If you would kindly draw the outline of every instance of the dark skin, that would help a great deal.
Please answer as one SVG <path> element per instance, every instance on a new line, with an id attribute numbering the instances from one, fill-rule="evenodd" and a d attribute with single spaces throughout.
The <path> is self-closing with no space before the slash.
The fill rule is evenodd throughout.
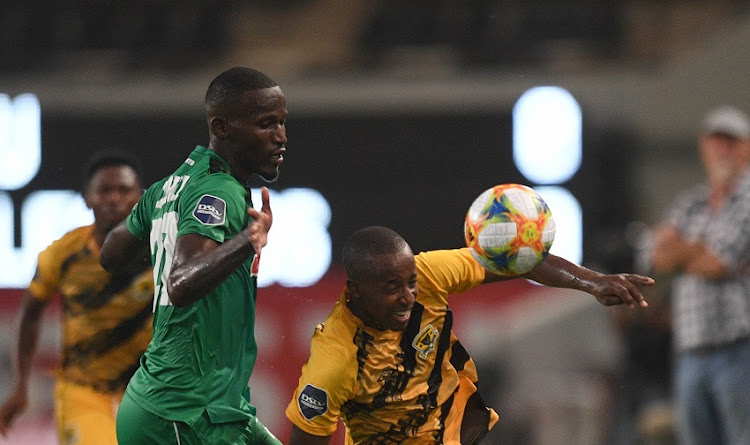
<path id="1" fill-rule="evenodd" d="M 373 273 L 347 279 L 347 288 L 350 296 L 348 307 L 366 326 L 381 330 L 404 330 L 408 323 L 410 313 L 418 294 L 416 268 L 412 251 L 406 245 L 403 250 L 393 255 L 384 255 L 372 269 Z M 549 255 L 544 261 L 522 277 L 530 279 L 546 286 L 581 290 L 592 295 L 604 306 L 627 305 L 632 308 L 648 306 L 639 288 L 643 286 L 652 286 L 654 282 L 653 278 L 632 274 L 603 274 L 574 264 L 560 257 Z M 289 445 L 328 445 L 332 436 L 315 436 L 304 431 L 293 425 Z M 483 284 L 516 278 L 487 273 Z"/>
<path id="2" fill-rule="evenodd" d="M 270 182 L 276 178 L 286 150 L 286 101 L 279 87 L 263 89 L 245 92 L 241 99 L 231 106 L 206 106 L 206 113 L 210 136 L 209 147 L 228 162 L 232 174 L 241 184 L 247 184 L 254 173 Z M 202 235 L 188 234 L 179 237 L 176 241 L 172 267 L 167 282 L 167 291 L 173 305 L 177 307 L 187 306 L 204 297 L 230 276 L 237 268 L 255 253 L 259 253 L 267 241 L 267 234 L 272 222 L 268 190 L 264 187 L 262 191 L 262 208 L 260 212 L 248 208 L 252 223 L 237 236 L 221 244 Z M 148 242 L 139 240 L 128 231 L 124 224 L 119 224 L 107 238 L 100 254 L 100 262 L 109 272 L 127 267 L 148 249 Z"/>
<path id="3" fill-rule="evenodd" d="M 136 173 L 130 166 L 103 166 L 93 174 L 83 194 L 87 206 L 93 210 L 95 218 L 94 227 L 92 235 L 97 245 L 101 245 L 106 235 L 117 224 L 124 219 L 141 196 L 141 185 Z M 17 417 L 25 410 L 28 404 L 28 384 L 41 326 L 41 319 L 50 301 L 42 301 L 34 297 L 27 291 L 24 296 L 20 313 L 18 340 L 15 351 L 14 382 L 12 392 L 6 401 L 0 408 L 0 434 L 6 435 Z"/>

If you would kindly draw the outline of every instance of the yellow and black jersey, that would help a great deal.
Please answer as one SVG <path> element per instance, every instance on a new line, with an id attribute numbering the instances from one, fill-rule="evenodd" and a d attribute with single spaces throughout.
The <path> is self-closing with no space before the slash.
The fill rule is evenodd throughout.
<path id="1" fill-rule="evenodd" d="M 36 273 L 29 286 L 31 296 L 42 301 L 48 301 L 58 294 L 61 298 L 63 336 L 62 341 L 62 354 L 59 373 L 61 378 L 105 392 L 122 392 L 139 364 L 139 360 L 150 340 L 152 331 L 153 276 L 149 267 L 145 266 L 136 271 L 113 277 L 101 267 L 98 260 L 99 248 L 93 236 L 93 225 L 75 229 L 53 243 L 39 254 Z"/>
<path id="2" fill-rule="evenodd" d="M 494 410 L 486 407 L 477 391 L 477 376 L 474 362 L 452 332 L 453 315 L 447 304 L 447 295 L 463 292 L 483 282 L 486 272 L 471 256 L 468 249 L 425 252 L 415 256 L 419 293 L 408 324 L 404 331 L 381 331 L 367 327 L 346 306 L 346 291 L 325 322 L 317 327 L 312 340 L 310 358 L 303 368 L 298 387 L 286 411 L 287 417 L 300 429 L 313 435 L 328 436 L 336 430 L 338 418 L 342 418 L 347 428 L 346 444 L 470 444 L 483 437 L 499 418 Z"/>

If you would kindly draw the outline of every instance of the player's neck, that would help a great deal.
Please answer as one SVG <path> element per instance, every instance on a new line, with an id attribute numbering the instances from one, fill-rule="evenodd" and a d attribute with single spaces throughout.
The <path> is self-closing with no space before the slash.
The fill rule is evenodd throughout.
<path id="1" fill-rule="evenodd" d="M 94 224 L 92 236 L 98 248 L 101 248 L 106 237 L 111 228 L 106 228 L 99 224 L 95 222 Z"/>

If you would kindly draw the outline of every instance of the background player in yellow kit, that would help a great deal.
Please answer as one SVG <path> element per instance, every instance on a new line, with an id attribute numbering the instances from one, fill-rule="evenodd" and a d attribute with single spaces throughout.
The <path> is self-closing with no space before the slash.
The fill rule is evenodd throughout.
<path id="1" fill-rule="evenodd" d="M 40 253 L 36 273 L 29 286 L 22 304 L 14 370 L 15 376 L 11 394 L 0 408 L 0 433 L 7 434 L 13 421 L 24 411 L 28 402 L 28 384 L 43 313 L 55 296 L 60 295 L 62 311 L 62 355 L 55 390 L 55 418 L 61 444 L 116 445 L 115 416 L 125 387 L 139 364 L 139 360 L 151 337 L 153 286 L 150 265 L 144 261 L 141 265 L 116 276 L 111 275 L 100 266 L 98 257 L 100 247 L 107 233 L 127 216 L 142 193 L 139 162 L 126 152 L 108 150 L 95 153 L 88 165 L 83 195 L 87 205 L 94 211 L 95 223 L 72 230 Z"/>
<path id="2" fill-rule="evenodd" d="M 484 403 L 477 390 L 477 374 L 474 362 L 452 332 L 453 316 L 447 304 L 447 297 L 484 283 L 507 278 L 485 272 L 466 249 L 430 251 L 414 255 L 406 241 L 391 229 L 374 226 L 357 231 L 346 243 L 342 257 L 348 278 L 344 293 L 325 322 L 317 327 L 312 340 L 311 353 L 286 414 L 294 424 L 290 445 L 327 445 L 340 417 L 347 427 L 346 444 L 477 444 L 498 420 L 498 415 Z M 546 260 L 524 276 L 545 285 L 576 289 L 588 292 L 604 305 L 626 304 L 632 307 L 647 305 L 638 287 L 653 284 L 652 278 L 630 274 L 605 275 L 576 265 L 550 254 Z"/>

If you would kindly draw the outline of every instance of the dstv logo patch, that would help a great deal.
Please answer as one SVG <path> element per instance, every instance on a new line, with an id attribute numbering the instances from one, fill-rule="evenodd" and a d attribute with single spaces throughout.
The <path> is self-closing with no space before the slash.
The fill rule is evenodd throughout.
<path id="1" fill-rule="evenodd" d="M 207 194 L 202 196 L 195 208 L 193 214 L 194 217 L 199 220 L 202 224 L 211 226 L 220 225 L 225 222 L 225 217 L 226 203 L 223 199 Z"/>
<path id="2" fill-rule="evenodd" d="M 310 420 L 318 416 L 325 414 L 328 410 L 328 395 L 326 391 L 310 384 L 307 384 L 298 397 L 298 406 L 302 414 L 306 419 Z"/>
<path id="3" fill-rule="evenodd" d="M 300 397 L 300 402 L 306 406 L 315 409 L 320 409 L 324 407 L 324 403 L 321 402 L 303 393 Z"/>
<path id="4" fill-rule="evenodd" d="M 222 217 L 222 213 L 218 210 L 212 205 L 203 204 L 199 204 L 197 209 L 198 213 L 203 214 L 207 214 L 217 219 L 219 219 Z"/>

